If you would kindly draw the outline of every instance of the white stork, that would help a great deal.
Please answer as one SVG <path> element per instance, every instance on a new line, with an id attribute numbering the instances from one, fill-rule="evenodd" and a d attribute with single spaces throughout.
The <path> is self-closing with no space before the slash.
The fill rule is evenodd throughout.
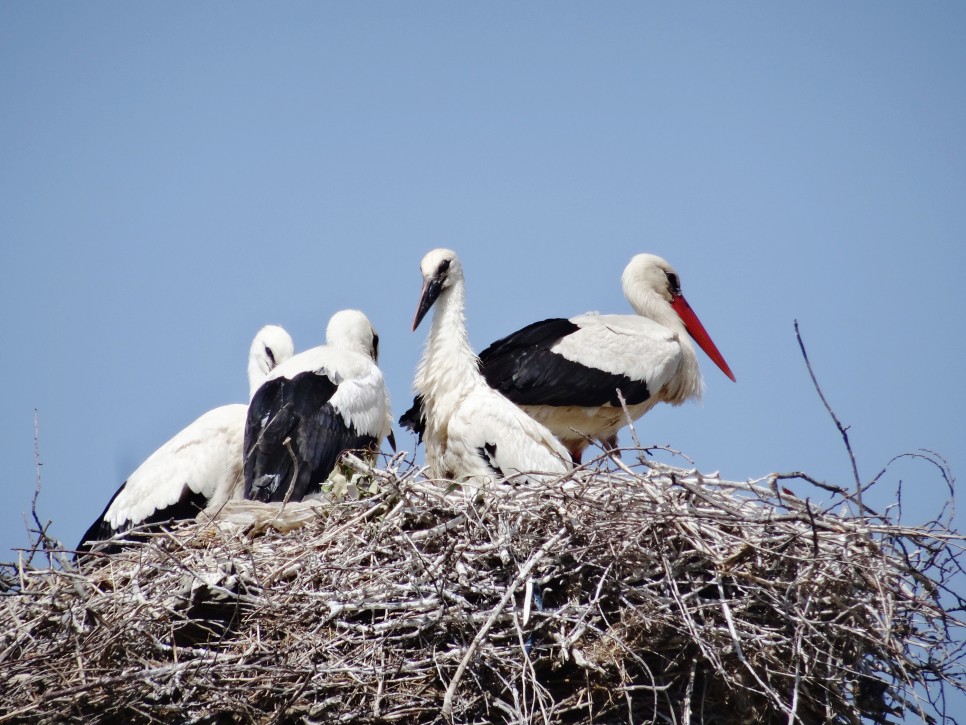
<path id="1" fill-rule="evenodd" d="M 677 273 L 664 259 L 650 254 L 639 254 L 632 258 L 622 274 L 622 289 L 637 315 L 602 315 L 592 312 L 568 319 L 554 318 L 536 322 L 493 343 L 480 354 L 481 372 L 489 384 L 545 426 L 566 445 L 574 460 L 579 462 L 585 448 L 595 439 L 616 447 L 616 434 L 627 422 L 616 392 L 622 391 L 631 420 L 636 420 L 660 401 L 676 405 L 701 396 L 703 383 L 691 336 L 728 377 L 734 381 L 734 375 L 682 294 Z M 400 422 L 418 432 L 418 401 Z"/>
<path id="2" fill-rule="evenodd" d="M 464 319 L 465 287 L 462 269 L 457 255 L 452 250 L 436 249 L 427 254 L 421 262 L 423 286 L 413 325 L 414 331 L 435 302 L 436 308 L 425 351 L 417 370 L 414 386 L 423 403 L 422 413 L 425 426 L 426 461 L 434 477 L 481 485 L 505 477 L 521 474 L 531 480 L 550 481 L 572 470 L 568 452 L 550 432 L 489 386 L 479 372 L 478 360 L 469 343 Z"/>
<path id="3" fill-rule="evenodd" d="M 145 460 L 118 489 L 101 515 L 83 536 L 77 548 L 79 552 L 89 551 L 93 544 L 134 528 L 194 517 L 207 506 L 216 507 L 233 498 L 241 498 L 243 441 L 248 404 L 230 404 L 208 411 L 177 434 Z M 251 398 L 275 365 L 290 358 L 294 352 L 292 339 L 282 327 L 271 325 L 261 328 L 253 341 L 249 351 L 248 373 Z M 119 550 L 121 545 L 114 543 L 103 549 L 106 554 Z"/>
<path id="4" fill-rule="evenodd" d="M 375 455 L 385 437 L 391 436 L 391 418 L 388 395 L 382 374 L 377 366 L 378 338 L 368 318 L 359 310 L 343 310 L 333 315 L 327 327 L 326 344 L 300 353 L 275 369 L 255 395 L 250 406 L 245 434 L 244 494 L 246 499 L 261 501 L 300 501 L 306 495 L 318 492 L 343 451 L 362 449 Z"/>

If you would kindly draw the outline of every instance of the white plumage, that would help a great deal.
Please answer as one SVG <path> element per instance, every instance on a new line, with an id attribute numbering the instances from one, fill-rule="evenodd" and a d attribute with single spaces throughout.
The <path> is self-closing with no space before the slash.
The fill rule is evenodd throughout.
<path id="1" fill-rule="evenodd" d="M 594 439 L 616 444 L 616 434 L 627 422 L 616 392 L 620 388 L 632 420 L 636 420 L 660 401 L 676 405 L 701 396 L 703 381 L 689 333 L 730 379 L 735 380 L 728 366 L 681 293 L 678 275 L 666 261 L 652 254 L 639 254 L 630 261 L 621 277 L 624 294 L 638 315 L 604 315 L 589 313 L 568 319 L 550 319 L 535 323 L 495 342 L 480 354 L 482 371 L 488 383 L 546 426 L 567 446 L 576 462 L 586 447 Z"/>
<path id="2" fill-rule="evenodd" d="M 425 351 L 417 370 L 414 386 L 421 399 L 427 462 L 433 476 L 479 485 L 523 473 L 526 479 L 553 480 L 572 469 L 567 451 L 547 430 L 486 384 L 478 369 L 478 360 L 469 343 L 464 320 L 465 289 L 462 269 L 457 255 L 449 249 L 436 249 L 426 254 L 421 264 L 423 287 L 413 326 L 414 331 L 434 302 L 436 308 Z M 550 474 L 542 476 L 526 475 L 534 473 Z"/>
<path id="3" fill-rule="evenodd" d="M 206 506 L 216 507 L 232 498 L 240 498 L 242 493 L 242 449 L 248 404 L 231 404 L 208 411 L 177 434 L 146 459 L 117 491 L 99 518 L 83 536 L 78 551 L 87 551 L 93 542 L 104 540 L 137 526 L 193 517 Z M 259 330 L 250 347 L 248 370 L 251 397 L 274 367 L 294 354 L 292 339 L 283 328 L 269 325 Z M 117 550 L 117 544 L 106 550 Z"/>
<path id="4" fill-rule="evenodd" d="M 333 315 L 327 328 L 326 344 L 298 354 L 276 368 L 255 395 L 250 406 L 245 434 L 245 498 L 264 502 L 288 500 L 299 501 L 306 495 L 319 491 L 343 451 L 360 449 L 376 453 L 384 438 L 391 435 L 391 416 L 388 395 L 382 374 L 377 366 L 378 337 L 367 317 L 358 310 L 344 310 Z"/>

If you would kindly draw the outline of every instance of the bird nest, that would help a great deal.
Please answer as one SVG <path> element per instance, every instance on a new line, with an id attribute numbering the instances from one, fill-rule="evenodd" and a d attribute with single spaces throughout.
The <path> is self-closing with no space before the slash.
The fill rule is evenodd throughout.
<path id="1" fill-rule="evenodd" d="M 3 572 L 8 591 L 0 603 L 0 722 L 456 722 L 883 723 L 906 712 L 927 721 L 944 719 L 944 688 L 963 688 L 961 605 L 950 582 L 961 574 L 961 538 L 937 522 L 915 529 L 866 510 L 858 517 L 853 496 L 795 473 L 739 484 L 654 462 L 632 450 L 622 459 L 606 456 L 555 485 L 505 483 L 481 492 L 429 480 L 399 456 L 372 470 L 359 461 L 324 501 L 282 505 L 232 503 L 212 521 L 192 522 L 150 537 L 114 556 L 94 556 L 79 570 L 65 561 L 45 568 L 23 559 Z M 35 561 L 55 552 L 30 552 Z"/>

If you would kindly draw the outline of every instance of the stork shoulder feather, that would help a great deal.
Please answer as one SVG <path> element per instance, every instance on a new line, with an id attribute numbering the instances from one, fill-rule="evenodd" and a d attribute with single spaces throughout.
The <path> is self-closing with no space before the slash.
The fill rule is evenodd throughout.
<path id="1" fill-rule="evenodd" d="M 388 434 L 392 419 L 389 410 L 389 401 L 385 386 L 383 374 L 376 365 L 370 363 L 363 374 L 343 380 L 330 401 L 332 405 L 341 415 L 346 425 L 355 428 L 358 432 L 378 436 L 380 440 Z"/>
<path id="2" fill-rule="evenodd" d="M 686 351 L 679 336 L 667 328 L 646 318 L 626 315 L 595 315 L 578 316 L 571 320 L 581 328 L 560 340 L 553 348 L 554 352 L 569 360 L 593 367 L 606 372 L 646 381 L 652 390 L 659 390 L 677 370 Z"/>

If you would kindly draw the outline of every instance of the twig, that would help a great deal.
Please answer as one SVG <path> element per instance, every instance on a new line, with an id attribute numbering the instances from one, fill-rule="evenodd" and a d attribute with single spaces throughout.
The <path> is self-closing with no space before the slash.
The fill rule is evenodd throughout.
<path id="1" fill-rule="evenodd" d="M 628 409 L 625 398 L 620 388 L 616 388 L 616 393 L 630 433 L 635 449 L 641 449 L 641 447 L 636 431 L 633 420 Z"/>
<path id="2" fill-rule="evenodd" d="M 293 464 L 293 472 L 290 485 L 286 487 L 286 492 L 278 512 L 271 523 L 274 523 L 282 513 L 289 502 L 298 477 L 299 467 L 299 462 L 291 446 L 291 437 L 285 437 L 283 444 L 288 452 Z"/>
<path id="3" fill-rule="evenodd" d="M 806 349 L 799 330 L 799 324 L 796 318 L 794 322 L 795 333 L 808 371 L 814 386 L 825 408 L 833 420 L 843 439 L 850 460 L 856 488 L 855 498 L 861 514 L 864 510 L 862 499 L 862 492 L 863 488 L 859 474 L 855 457 L 852 450 L 847 432 L 847 428 L 843 426 L 828 403 L 818 382 L 808 357 Z"/>
<path id="4" fill-rule="evenodd" d="M 34 553 L 38 547 L 43 549 L 47 556 L 49 564 L 53 566 L 53 549 L 59 548 L 59 545 L 48 537 L 47 532 L 50 522 L 45 525 L 41 523 L 37 510 L 37 505 L 42 485 L 41 466 L 39 440 L 39 410 L 34 408 L 34 452 L 35 474 L 35 490 L 32 498 L 31 511 L 32 517 L 36 526 L 35 532 L 37 537 L 36 543 L 28 558 L 28 564 L 32 561 Z"/>

